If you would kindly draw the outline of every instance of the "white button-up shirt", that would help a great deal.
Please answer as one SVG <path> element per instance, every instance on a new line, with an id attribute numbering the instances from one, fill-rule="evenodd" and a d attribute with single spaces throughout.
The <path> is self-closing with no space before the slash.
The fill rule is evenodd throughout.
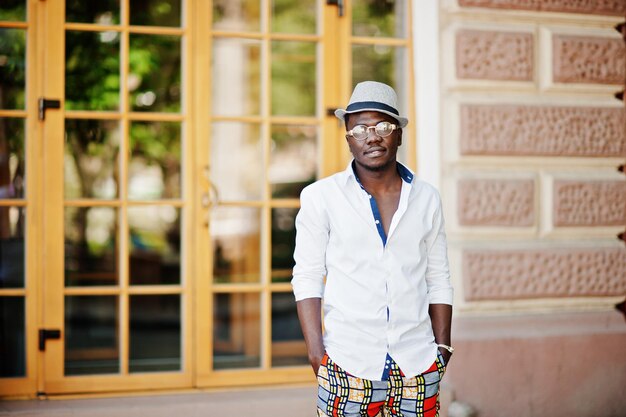
<path id="1" fill-rule="evenodd" d="M 296 219 L 296 245 L 294 256 L 296 263 L 293 273 L 292 286 L 297 301 L 308 298 L 323 298 L 324 324 L 324 345 L 327 353 L 338 365 L 353 375 L 372 380 L 380 380 L 388 354 L 393 358 L 408 378 L 420 374 L 431 366 L 438 354 L 428 310 L 430 304 L 452 304 L 453 290 L 450 283 L 444 222 L 439 194 L 434 187 L 418 179 L 404 166 L 399 165 L 399 172 L 404 172 L 398 209 L 393 216 L 385 242 L 374 214 L 369 195 L 359 184 L 350 163 L 345 171 L 321 180 L 305 188 L 301 194 L 301 208 Z"/>

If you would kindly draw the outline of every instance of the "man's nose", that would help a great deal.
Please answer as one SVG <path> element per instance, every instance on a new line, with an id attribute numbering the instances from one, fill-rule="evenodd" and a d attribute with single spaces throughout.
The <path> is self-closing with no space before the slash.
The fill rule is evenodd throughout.
<path id="1" fill-rule="evenodd" d="M 368 137 L 367 135 L 366 142 L 369 142 L 378 141 L 382 140 L 382 137 L 378 135 L 375 129 L 373 128 L 369 128 L 367 131 Z"/>

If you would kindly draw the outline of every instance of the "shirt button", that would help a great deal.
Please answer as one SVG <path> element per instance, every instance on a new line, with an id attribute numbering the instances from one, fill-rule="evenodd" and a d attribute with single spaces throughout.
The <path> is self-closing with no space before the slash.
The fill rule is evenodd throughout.
<path id="1" fill-rule="evenodd" d="M 371 199 L 372 197 L 373 196 L 368 194 L 368 198 Z"/>
<path id="2" fill-rule="evenodd" d="M 389 364 L 390 362 L 390 360 L 387 360 L 386 363 Z"/>
<path id="3" fill-rule="evenodd" d="M 385 366 L 385 369 L 389 369 L 389 366 Z"/>
<path id="4" fill-rule="evenodd" d="M 375 223 L 378 224 L 381 222 L 379 220 L 375 220 Z"/>

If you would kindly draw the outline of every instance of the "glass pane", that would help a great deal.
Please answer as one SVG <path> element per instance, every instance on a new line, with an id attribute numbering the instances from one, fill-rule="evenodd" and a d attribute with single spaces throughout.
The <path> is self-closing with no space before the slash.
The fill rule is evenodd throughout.
<path id="1" fill-rule="evenodd" d="M 2 0 L 2 5 L 0 8 L 0 21 L 26 21 L 26 0 Z"/>
<path id="2" fill-rule="evenodd" d="M 366 80 L 373 80 L 385 83 L 392 86 L 397 92 L 400 103 L 403 104 L 407 101 L 402 99 L 404 95 L 403 92 L 408 90 L 405 83 L 406 63 L 406 57 L 405 48 L 382 45 L 353 45 L 352 49 L 353 69 L 353 85 Z"/>
<path id="3" fill-rule="evenodd" d="M 137 295 L 130 297 L 130 347 L 129 370 L 134 372 L 177 371 L 181 369 L 181 295 Z"/>
<path id="4" fill-rule="evenodd" d="M 66 0 L 66 22 L 94 23 L 105 25 L 120 24 L 120 0 L 99 0 L 95 1 L 73 0 Z"/>
<path id="5" fill-rule="evenodd" d="M 77 375 L 119 373 L 119 365 L 118 302 L 116 296 L 65 296 L 65 375 Z"/>
<path id="6" fill-rule="evenodd" d="M 25 132 L 24 133 L 25 123 L 24 119 L 0 118 L 0 199 L 20 198 L 24 198 L 25 189 L 25 148 L 24 144 Z"/>
<path id="7" fill-rule="evenodd" d="M 147 200 L 177 198 L 181 198 L 181 124 L 177 122 L 132 122 L 130 128 L 130 142 L 128 199 Z"/>
<path id="8" fill-rule="evenodd" d="M 181 280 L 180 258 L 181 252 L 181 209 L 170 206 L 142 206 L 128 208 L 130 260 L 129 264 L 130 278 L 131 285 L 144 285 L 179 284 Z"/>
<path id="9" fill-rule="evenodd" d="M 179 27 L 181 24 L 181 0 L 132 0 L 130 3 L 130 25 L 173 26 Z"/>
<path id="10" fill-rule="evenodd" d="M 353 33 L 355 36 L 378 37 L 397 37 L 402 38 L 406 37 L 407 32 L 406 27 L 406 17 L 407 13 L 406 6 L 406 0 L 354 0 L 352 5 Z"/>
<path id="11" fill-rule="evenodd" d="M 241 207 L 216 207 L 211 212 L 210 230 L 213 246 L 213 278 L 215 283 L 243 283 L 260 282 L 261 258 L 260 254 L 261 234 L 261 212 L 259 208 Z"/>
<path id="12" fill-rule="evenodd" d="M 271 257 L 272 281 L 277 282 L 287 282 L 291 280 L 294 263 L 293 254 L 295 246 L 295 218 L 299 209 L 295 208 L 272 208 L 271 231 Z"/>
<path id="13" fill-rule="evenodd" d="M 0 377 L 22 377 L 26 376 L 25 327 L 25 314 L 24 297 L 0 297 L 0 359 Z"/>
<path id="14" fill-rule="evenodd" d="M 312 34 L 316 33 L 316 0 L 272 0 L 272 32 L 293 33 L 305 33 Z"/>
<path id="15" fill-rule="evenodd" d="M 263 150 L 261 139 L 260 125 L 234 122 L 219 122 L 213 124 L 213 129 L 211 141 L 211 178 L 219 193 L 218 197 L 221 201 L 246 200 L 259 200 L 262 196 L 265 177 L 264 173 Z"/>
<path id="16" fill-rule="evenodd" d="M 65 140 L 64 182 L 65 198 L 69 199 L 86 198 L 111 199 L 118 196 L 119 182 L 118 160 L 120 141 L 120 134 L 119 123 L 114 121 L 71 119 L 66 119 L 65 124 L 66 135 Z"/>
<path id="17" fill-rule="evenodd" d="M 16 29 L 0 28 L 0 92 L 0 109 L 25 109 L 25 84 L 26 62 L 26 31 L 21 29 Z"/>
<path id="18" fill-rule="evenodd" d="M 20 207 L 6 207 L 0 207 L 0 288 L 24 288 L 25 282 L 25 209 Z"/>
<path id="19" fill-rule="evenodd" d="M 284 41 L 272 41 L 272 58 L 271 71 L 272 83 L 271 92 L 272 114 L 277 115 L 315 115 L 316 107 L 316 43 L 308 42 Z"/>
<path id="20" fill-rule="evenodd" d="M 268 174 L 273 198 L 298 198 L 303 188 L 317 179 L 317 164 L 318 158 L 317 129 L 313 126 L 291 125 L 272 125 L 272 136 L 269 173 Z"/>
<path id="21" fill-rule="evenodd" d="M 260 115 L 261 97 L 261 43 L 257 41 L 241 39 L 216 38 L 213 43 L 213 64 L 212 73 L 213 114 L 233 116 L 241 115 Z"/>
<path id="22" fill-rule="evenodd" d="M 180 36 L 146 35 L 138 35 L 130 34 L 130 41 L 128 87 L 132 110 L 137 111 L 166 112 L 179 112 L 181 108 L 181 40 Z"/>
<path id="23" fill-rule="evenodd" d="M 118 248 L 117 241 L 118 220 L 117 209 L 108 207 L 93 207 L 89 208 L 65 207 L 65 286 L 83 286 L 118 285 Z"/>
<path id="24" fill-rule="evenodd" d="M 217 370 L 222 369 L 245 368 L 260 367 L 260 295 L 255 293 L 238 293 L 236 294 L 215 294 L 214 299 L 214 317 L 213 368 Z"/>
<path id="25" fill-rule="evenodd" d="M 297 314 L 296 304 L 295 299 L 292 293 L 272 293 L 272 366 L 285 366 L 304 365 L 309 364 L 307 351 Z"/>
<path id="26" fill-rule="evenodd" d="M 248 31 L 260 31 L 260 0 L 213 0 L 213 30 Z"/>
<path id="27" fill-rule="evenodd" d="M 112 31 L 102 32 L 86 32 L 66 31 L 66 47 L 65 106 L 67 110 L 119 110 L 120 90 L 120 33 Z"/>

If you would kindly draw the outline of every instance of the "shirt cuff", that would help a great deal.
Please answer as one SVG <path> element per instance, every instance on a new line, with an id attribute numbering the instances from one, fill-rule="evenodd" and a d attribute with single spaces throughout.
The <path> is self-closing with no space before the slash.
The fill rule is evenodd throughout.
<path id="1" fill-rule="evenodd" d="M 428 298 L 429 304 L 444 304 L 453 305 L 453 298 L 454 292 L 452 288 L 442 289 L 434 290 L 428 293 Z"/>

